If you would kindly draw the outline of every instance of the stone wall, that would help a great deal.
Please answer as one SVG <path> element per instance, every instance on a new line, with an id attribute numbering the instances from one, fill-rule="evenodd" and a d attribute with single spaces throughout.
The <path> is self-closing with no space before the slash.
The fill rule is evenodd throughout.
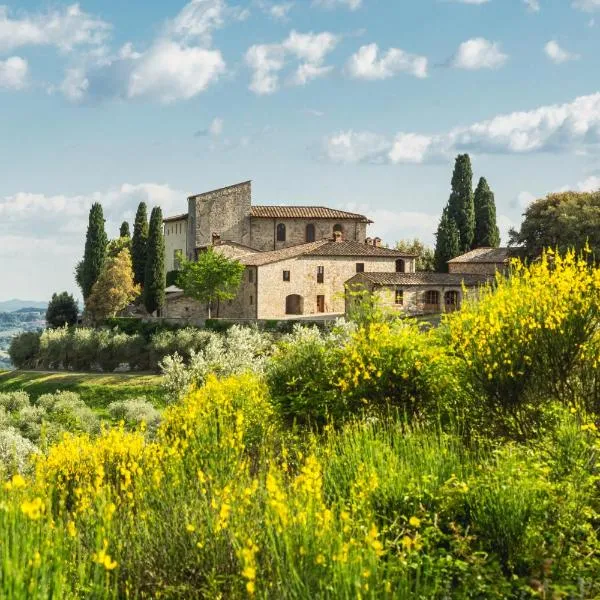
<path id="1" fill-rule="evenodd" d="M 188 200 L 189 215 L 188 222 L 188 242 L 187 249 L 188 257 L 193 258 L 196 248 L 212 245 L 214 233 L 219 236 L 221 240 L 229 240 L 250 246 L 251 182 L 239 184 L 191 197 Z"/>
<path id="2" fill-rule="evenodd" d="M 293 295 L 301 296 L 303 305 L 302 315 L 314 315 L 319 314 L 317 307 L 317 296 L 324 296 L 324 314 L 345 312 L 344 283 L 356 274 L 356 263 L 365 263 L 365 271 L 378 272 L 395 272 L 395 257 L 330 257 L 304 256 L 288 260 L 261 266 L 257 270 L 258 292 L 257 319 L 274 319 L 286 317 L 286 297 Z M 324 283 L 317 283 L 317 273 L 319 265 L 324 268 Z M 283 281 L 283 271 L 290 271 L 290 281 Z"/>
<path id="3" fill-rule="evenodd" d="M 468 263 L 448 263 L 449 273 L 468 274 L 494 275 L 498 271 L 502 272 L 506 270 L 507 266 L 503 263 L 490 263 L 472 262 Z"/>
<path id="4" fill-rule="evenodd" d="M 365 242 L 367 224 L 352 220 L 308 219 L 273 219 L 252 217 L 251 222 L 250 246 L 262 251 L 271 251 L 306 243 L 306 226 L 312 223 L 315 227 L 315 241 L 333 238 L 333 227 L 341 224 L 344 240 Z M 276 230 L 279 223 L 286 225 L 286 239 L 283 243 L 276 240 Z"/>
<path id="5" fill-rule="evenodd" d="M 167 272 L 175 270 L 175 251 L 181 251 L 184 256 L 186 255 L 187 241 L 187 219 L 166 222 L 164 226 L 165 254 L 165 266 Z"/>

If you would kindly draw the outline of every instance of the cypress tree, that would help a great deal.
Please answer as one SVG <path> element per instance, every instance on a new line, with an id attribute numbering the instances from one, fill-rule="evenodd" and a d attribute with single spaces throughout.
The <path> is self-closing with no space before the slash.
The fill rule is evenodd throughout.
<path id="1" fill-rule="evenodd" d="M 124 237 L 129 238 L 131 237 L 129 224 L 126 220 L 121 224 L 120 229 L 120 237 Z"/>
<path id="2" fill-rule="evenodd" d="M 105 259 L 108 242 L 108 238 L 105 229 L 105 221 L 102 206 L 98 203 L 94 203 L 90 209 L 84 256 L 81 266 L 77 275 L 78 282 L 80 284 L 84 300 L 88 298 L 94 284 L 97 280 L 101 272 Z"/>
<path id="3" fill-rule="evenodd" d="M 145 269 L 147 252 L 148 234 L 148 228 L 147 207 L 145 203 L 141 202 L 138 207 L 135 219 L 131 250 L 134 274 L 134 283 L 143 285 L 145 277 Z"/>
<path id="4" fill-rule="evenodd" d="M 500 236 L 496 218 L 496 208 L 494 194 L 490 188 L 485 178 L 482 177 L 479 181 L 474 197 L 476 223 L 474 247 L 498 247 L 500 244 Z"/>
<path id="5" fill-rule="evenodd" d="M 153 313 L 163 307 L 165 302 L 166 273 L 165 270 L 165 246 L 163 232 L 163 221 L 162 212 L 159 207 L 155 207 L 151 213 L 149 233 L 147 247 L 147 256 L 145 268 L 144 290 L 143 293 L 144 305 L 149 313 Z"/>
<path id="6" fill-rule="evenodd" d="M 472 249 L 475 235 L 475 213 L 473 189 L 473 178 L 471 162 L 468 154 L 457 155 L 451 184 L 452 189 L 448 204 L 449 218 L 453 219 L 459 231 L 460 241 L 460 252 L 466 252 Z"/>
<path id="7" fill-rule="evenodd" d="M 448 206 L 445 206 L 436 235 L 436 244 L 434 256 L 434 261 L 436 272 L 448 272 L 448 267 L 447 262 L 461 253 L 460 246 L 460 236 L 458 228 L 454 220 L 450 217 Z"/>

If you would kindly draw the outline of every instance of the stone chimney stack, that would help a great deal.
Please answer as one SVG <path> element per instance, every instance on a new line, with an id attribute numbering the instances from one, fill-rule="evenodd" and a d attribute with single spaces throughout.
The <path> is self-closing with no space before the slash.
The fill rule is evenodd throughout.
<path id="1" fill-rule="evenodd" d="M 373 239 L 373 246 L 377 247 L 377 248 L 381 247 L 382 242 L 381 238 L 377 237 Z"/>
<path id="2" fill-rule="evenodd" d="M 365 240 L 365 244 L 368 245 L 373 245 L 373 239 L 369 237 L 368 236 Z"/>

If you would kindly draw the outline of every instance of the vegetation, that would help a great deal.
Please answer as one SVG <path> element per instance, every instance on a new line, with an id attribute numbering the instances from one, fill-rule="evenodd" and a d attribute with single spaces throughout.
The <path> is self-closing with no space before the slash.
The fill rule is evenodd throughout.
<path id="1" fill-rule="evenodd" d="M 547 246 L 564 252 L 571 248 L 582 250 L 588 244 L 596 261 L 600 255 L 600 191 L 588 193 L 568 192 L 548 195 L 545 199 L 536 200 L 526 210 L 524 220 L 519 231 L 512 230 L 510 236 L 510 244 L 519 247 L 528 259 L 536 259 Z"/>
<path id="2" fill-rule="evenodd" d="M 90 294 L 87 301 L 86 312 L 91 319 L 97 323 L 114 316 L 129 305 L 140 293 L 140 287 L 134 283 L 131 255 L 127 248 L 123 248 L 116 256 L 109 255 L 105 262 L 103 269 Z"/>
<path id="3" fill-rule="evenodd" d="M 119 234 L 121 238 L 131 238 L 129 222 L 125 221 L 121 224 Z"/>
<path id="4" fill-rule="evenodd" d="M 143 285 L 145 280 L 146 264 L 148 236 L 148 224 L 147 207 L 145 203 L 141 202 L 138 206 L 135 218 L 132 242 L 132 256 L 134 275 L 134 281 L 136 284 Z"/>
<path id="5" fill-rule="evenodd" d="M 78 305 L 73 296 L 69 294 L 66 291 L 59 294 L 54 293 L 46 311 L 46 322 L 49 327 L 60 327 L 73 325 L 77 323 L 78 316 L 79 312 Z"/>
<path id="6" fill-rule="evenodd" d="M 86 239 L 84 258 L 76 270 L 77 282 L 80 286 L 85 301 L 90 294 L 94 285 L 101 273 L 106 255 L 108 240 L 105 230 L 105 223 L 102 206 L 98 203 L 94 203 L 91 208 L 89 216 L 89 221 Z"/>
<path id="7" fill-rule="evenodd" d="M 443 211 L 436 235 L 436 244 L 434 256 L 434 263 L 436 272 L 448 272 L 448 261 L 460 254 L 460 233 L 454 220 L 449 217 L 448 210 L 448 206 Z"/>
<path id="8" fill-rule="evenodd" d="M 416 255 L 416 272 L 431 272 L 435 270 L 434 250 L 426 245 L 416 238 L 412 240 L 401 240 L 396 243 L 396 249 L 403 252 Z"/>
<path id="9" fill-rule="evenodd" d="M 159 421 L 149 406 L 134 402 L 110 405 L 108 413 L 125 424 L 86 433 L 71 433 L 37 452 L 17 427 L 21 410 L 43 408 L 49 415 L 57 402 L 43 400 L 19 407 L 19 398 L 0 399 L 13 429 L 0 430 L 0 451 L 7 481 L 0 489 L 0 560 L 3 566 L 0 594 L 12 598 L 78 597 L 83 598 L 434 598 L 594 598 L 600 596 L 600 498 L 598 494 L 600 393 L 600 272 L 585 255 L 548 253 L 532 266 L 514 265 L 510 275 L 465 303 L 462 310 L 445 316 L 439 328 L 423 330 L 413 323 L 365 316 L 360 323 L 340 323 L 329 332 L 298 328 L 271 348 L 263 334 L 246 328 L 209 341 L 196 368 L 172 359 L 163 364 L 172 402 Z M 237 353 L 246 357 L 229 371 Z"/>
<path id="10" fill-rule="evenodd" d="M 473 188 L 473 178 L 471 162 L 470 158 L 468 154 L 457 155 L 451 185 L 452 189 L 448 204 L 448 219 L 456 224 L 459 232 L 460 244 L 460 252 L 466 252 L 472 249 L 475 238 L 475 210 Z"/>
<path id="11" fill-rule="evenodd" d="M 500 233 L 497 225 L 495 200 L 494 195 L 488 184 L 486 179 L 482 177 L 479 182 L 474 194 L 475 216 L 475 225 L 474 248 L 481 247 L 493 247 L 495 248 L 500 246 Z"/>
<path id="12" fill-rule="evenodd" d="M 166 282 L 165 259 L 165 246 L 163 234 L 163 223 L 162 212 L 159 207 L 155 207 L 152 211 L 151 215 L 145 267 L 145 275 L 143 289 L 143 300 L 147 311 L 152 314 L 161 309 L 165 303 L 165 286 Z"/>
<path id="13" fill-rule="evenodd" d="M 180 262 L 180 274 L 177 281 L 178 286 L 183 290 L 186 296 L 208 305 L 208 319 L 212 317 L 212 308 L 214 303 L 234 298 L 240 286 L 245 267 L 239 261 L 231 259 L 209 248 L 200 254 L 197 261 L 193 262 L 181 257 Z"/>

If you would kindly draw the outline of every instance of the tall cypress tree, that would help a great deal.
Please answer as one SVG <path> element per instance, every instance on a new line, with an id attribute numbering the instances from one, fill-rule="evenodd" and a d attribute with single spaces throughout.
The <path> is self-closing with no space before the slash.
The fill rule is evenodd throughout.
<path id="1" fill-rule="evenodd" d="M 131 250 L 134 274 L 134 280 L 136 284 L 144 285 L 148 237 L 148 226 L 147 207 L 145 203 L 141 202 L 138 207 L 135 219 Z"/>
<path id="2" fill-rule="evenodd" d="M 126 220 L 121 224 L 120 229 L 120 237 L 124 237 L 129 238 L 131 237 L 129 224 Z"/>
<path id="3" fill-rule="evenodd" d="M 479 181 L 474 197 L 476 223 L 475 234 L 474 247 L 498 247 L 500 244 L 500 236 L 496 216 L 496 208 L 494 194 L 490 188 L 485 178 L 482 177 Z"/>
<path id="4" fill-rule="evenodd" d="M 104 263 L 108 242 L 108 238 L 105 229 L 105 221 L 101 204 L 95 202 L 90 209 L 88 226 L 86 238 L 84 257 L 80 267 L 78 266 L 77 279 L 82 291 L 83 298 L 86 300 L 90 294 L 93 286 L 100 274 Z"/>
<path id="5" fill-rule="evenodd" d="M 436 235 L 436 244 L 434 256 L 434 261 L 436 272 L 448 272 L 448 267 L 447 262 L 461 253 L 460 246 L 460 236 L 458 228 L 454 220 L 450 217 L 448 205 L 443 211 Z"/>
<path id="6" fill-rule="evenodd" d="M 475 213 L 473 189 L 473 178 L 471 162 L 468 154 L 457 155 L 451 184 L 452 189 L 448 204 L 449 218 L 453 219 L 459 231 L 460 239 L 460 252 L 466 252 L 472 249 L 475 236 Z"/>
<path id="7" fill-rule="evenodd" d="M 162 212 L 159 207 L 155 207 L 152 211 L 150 221 L 149 234 L 147 248 L 147 257 L 145 269 L 144 289 L 143 293 L 144 305 L 149 313 L 153 313 L 164 306 L 165 302 L 166 273 L 165 270 L 165 245 L 163 233 L 163 221 Z"/>

